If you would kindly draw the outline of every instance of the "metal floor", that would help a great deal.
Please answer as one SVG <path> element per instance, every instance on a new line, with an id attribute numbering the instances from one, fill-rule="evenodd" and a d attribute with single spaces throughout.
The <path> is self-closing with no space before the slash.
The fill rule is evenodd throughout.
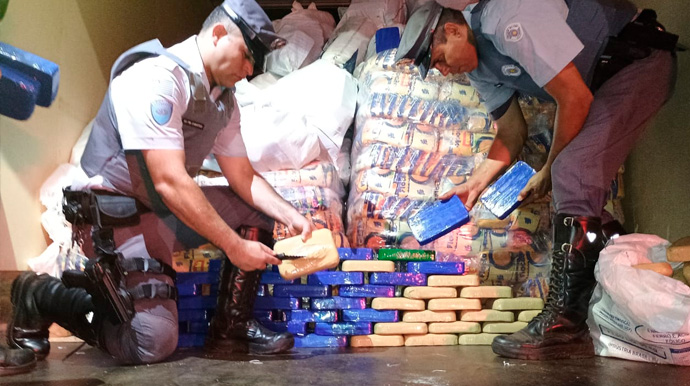
<path id="1" fill-rule="evenodd" d="M 471 385 L 476 386 L 517 385 L 543 386 L 556 385 L 601 386 L 622 385 L 629 386 L 690 385 L 690 368 L 650 364 L 599 357 L 582 360 L 540 362 L 509 360 L 495 356 L 489 347 L 463 346 L 357 349 L 296 349 L 290 354 L 278 356 L 256 356 L 238 355 L 226 358 L 209 358 L 200 350 L 181 350 L 165 363 L 143 366 L 117 366 L 108 356 L 97 349 L 75 343 L 54 343 L 48 360 L 40 363 L 32 373 L 0 378 L 0 384 L 22 386 L 50 385 L 56 386 L 129 385 L 406 385 Z"/>

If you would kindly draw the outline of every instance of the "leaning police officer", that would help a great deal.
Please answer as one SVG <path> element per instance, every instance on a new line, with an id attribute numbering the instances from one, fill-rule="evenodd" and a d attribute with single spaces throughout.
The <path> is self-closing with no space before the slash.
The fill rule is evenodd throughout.
<path id="1" fill-rule="evenodd" d="M 13 318 L 7 332 L 11 345 L 32 349 L 40 359 L 49 354 L 48 328 L 53 321 L 126 364 L 151 363 L 166 359 L 177 347 L 178 323 L 174 284 L 169 272 L 172 252 L 211 242 L 228 256 L 222 269 L 217 306 L 206 345 L 215 352 L 280 353 L 293 347 L 293 335 L 266 330 L 251 315 L 261 273 L 267 264 L 281 264 L 269 247 L 274 221 L 285 223 L 292 233 L 308 239 L 314 226 L 276 193 L 250 166 L 240 131 L 238 105 L 233 93 L 234 84 L 263 66 L 265 55 L 286 43 L 276 35 L 267 16 L 255 1 L 226 0 L 208 16 L 199 34 L 165 50 L 157 40 L 144 43 L 124 53 L 113 66 L 110 86 L 100 109 L 81 160 L 81 167 L 98 187 L 108 192 L 95 195 L 83 190 L 66 190 L 66 216 L 77 225 L 94 225 L 96 250 L 86 255 L 100 258 L 89 263 L 84 275 L 67 271 L 61 280 L 28 272 L 20 276 L 12 285 Z M 206 156 L 213 152 L 229 185 L 199 187 L 193 179 Z M 239 226 L 251 227 L 255 230 L 238 235 Z M 138 253 L 127 256 L 123 244 Z M 128 225 L 109 230 L 100 228 L 121 224 Z M 136 226 L 128 220 L 139 216 Z"/>
<path id="2" fill-rule="evenodd" d="M 511 335 L 497 337 L 492 344 L 493 352 L 507 357 L 538 360 L 585 357 L 595 355 L 586 323 L 589 300 L 596 283 L 593 270 L 605 241 L 602 217 L 610 183 L 649 121 L 670 96 L 674 82 L 676 36 L 665 32 L 652 10 L 639 10 L 628 0 L 483 0 L 467 6 L 463 11 L 445 8 L 432 1 L 414 12 L 403 34 L 397 59 L 413 60 L 424 73 L 428 68 L 436 68 L 444 74 L 467 73 L 472 84 L 480 93 L 482 102 L 495 121 L 498 131 L 487 158 L 467 181 L 439 198 L 458 195 L 468 208 L 472 208 L 481 192 L 517 158 L 527 137 L 527 126 L 517 100 L 517 95 L 526 95 L 557 103 L 553 140 L 546 164 L 531 179 L 519 196 L 527 203 L 544 196 L 552 189 L 555 212 L 551 281 L 545 309 L 522 330 Z"/>

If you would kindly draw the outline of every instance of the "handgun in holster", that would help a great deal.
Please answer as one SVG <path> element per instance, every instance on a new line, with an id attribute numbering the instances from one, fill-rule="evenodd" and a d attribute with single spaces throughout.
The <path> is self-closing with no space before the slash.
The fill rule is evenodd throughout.
<path id="1" fill-rule="evenodd" d="M 91 295 L 97 309 L 103 310 L 113 324 L 129 322 L 134 316 L 133 298 L 124 286 L 124 278 L 125 272 L 121 267 L 122 255 L 116 250 L 113 235 L 113 227 L 135 225 L 139 223 L 138 203 L 134 198 L 106 193 L 96 193 L 90 190 L 74 191 L 69 188 L 64 188 L 63 211 L 67 220 L 77 228 L 87 225 L 92 225 L 91 235 L 96 256 L 88 261 L 83 272 L 75 270 L 63 272 L 62 280 L 67 287 L 78 287 L 85 288 Z"/>

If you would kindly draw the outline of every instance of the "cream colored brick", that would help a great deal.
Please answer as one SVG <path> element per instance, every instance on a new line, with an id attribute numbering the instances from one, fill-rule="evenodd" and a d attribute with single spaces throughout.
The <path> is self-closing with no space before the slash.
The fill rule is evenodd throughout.
<path id="1" fill-rule="evenodd" d="M 500 311 L 496 310 L 482 309 L 484 310 L 475 311 L 465 310 L 461 311 L 461 321 L 476 322 L 514 322 L 514 313 L 509 311 Z"/>
<path id="2" fill-rule="evenodd" d="M 491 301 L 491 308 L 495 310 L 509 311 L 526 310 L 539 310 L 543 309 L 544 305 L 544 301 L 540 298 L 524 297 L 518 298 L 511 298 L 495 299 Z"/>
<path id="3" fill-rule="evenodd" d="M 517 321 L 525 322 L 529 322 L 530 321 L 542 311 L 540 310 L 525 310 L 520 312 L 519 312 L 517 316 Z"/>
<path id="4" fill-rule="evenodd" d="M 407 298 L 416 299 L 424 299 L 447 298 L 457 298 L 457 291 L 455 288 L 441 287 L 413 286 L 409 287 L 405 288 L 403 295 Z"/>
<path id="5" fill-rule="evenodd" d="M 504 322 L 487 322 L 483 324 L 482 332 L 486 333 L 503 334 L 510 334 L 518 331 L 527 326 L 526 322 L 517 321 L 508 323 Z"/>
<path id="6" fill-rule="evenodd" d="M 426 310 L 424 311 L 410 311 L 404 312 L 402 320 L 404 322 L 422 322 L 426 323 L 433 322 L 451 322 L 456 321 L 457 317 L 455 311 L 434 311 Z"/>
<path id="7" fill-rule="evenodd" d="M 476 322 L 469 322 L 455 321 L 457 322 L 441 323 L 428 323 L 428 329 L 429 333 L 443 334 L 444 333 L 460 334 L 471 333 L 481 333 L 481 325 Z"/>
<path id="8" fill-rule="evenodd" d="M 479 276 L 475 274 L 470 275 L 434 275 L 428 276 L 427 281 L 427 285 L 431 287 L 456 287 L 479 286 L 480 282 Z"/>
<path id="9" fill-rule="evenodd" d="M 404 337 L 401 335 L 382 335 L 373 334 L 369 335 L 353 336 L 350 339 L 350 347 L 389 347 L 404 346 Z"/>
<path id="10" fill-rule="evenodd" d="M 458 340 L 457 335 L 451 334 L 428 334 L 424 335 L 405 335 L 405 346 L 439 346 L 458 345 Z"/>
<path id="11" fill-rule="evenodd" d="M 491 345 L 495 337 L 501 334 L 479 333 L 481 334 L 466 334 L 460 335 L 458 340 L 458 344 L 463 345 Z"/>
<path id="12" fill-rule="evenodd" d="M 445 298 L 443 299 L 432 299 L 428 301 L 427 308 L 429 310 L 435 311 L 456 310 L 478 310 L 482 309 L 481 302 L 479 299 Z"/>
<path id="13" fill-rule="evenodd" d="M 460 293 L 460 297 L 465 298 L 512 298 L 512 291 L 511 287 L 505 286 L 481 286 L 479 287 L 468 287 L 462 288 Z"/>
<path id="14" fill-rule="evenodd" d="M 371 304 L 371 308 L 379 310 L 399 310 L 420 311 L 425 310 L 426 306 L 424 300 L 413 299 L 403 298 L 374 298 Z"/>
<path id="15" fill-rule="evenodd" d="M 426 323 L 414 323 L 397 322 L 393 323 L 376 323 L 374 326 L 374 333 L 381 335 L 389 335 L 412 334 L 426 334 L 428 331 L 428 327 Z"/>
<path id="16" fill-rule="evenodd" d="M 349 260 L 342 262 L 341 271 L 360 272 L 395 272 L 395 265 L 393 261 L 374 261 L 372 260 L 368 261 Z"/>

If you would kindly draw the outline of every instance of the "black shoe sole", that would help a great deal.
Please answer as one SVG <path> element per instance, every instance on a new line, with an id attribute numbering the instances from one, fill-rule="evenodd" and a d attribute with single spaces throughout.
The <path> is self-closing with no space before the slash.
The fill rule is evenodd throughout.
<path id="1" fill-rule="evenodd" d="M 535 360 L 539 361 L 565 359 L 579 359 L 593 357 L 595 354 L 593 344 L 590 339 L 588 342 L 569 343 L 544 347 L 536 348 L 517 346 L 510 346 L 497 344 L 494 340 L 491 346 L 494 353 L 501 356 L 509 358 L 525 360 Z"/>
<path id="2" fill-rule="evenodd" d="M 283 353 L 291 350 L 294 346 L 294 338 L 281 340 L 280 344 L 272 346 L 268 346 L 249 342 L 231 339 L 215 340 L 209 340 L 206 342 L 205 349 L 214 354 L 249 353 L 247 354 L 262 355 L 267 355 Z"/>
<path id="3" fill-rule="evenodd" d="M 29 363 L 17 366 L 6 367 L 4 366 L 0 366 L 0 376 L 7 376 L 25 373 L 29 372 L 35 368 L 37 361 L 35 360 Z"/>
<path id="4" fill-rule="evenodd" d="M 15 341 L 12 332 L 14 327 L 18 306 L 16 306 L 22 302 L 20 288 L 23 287 L 27 280 L 35 276 L 36 274 L 32 272 L 24 272 L 13 281 L 11 288 L 11 301 L 13 308 L 12 316 L 7 328 L 7 344 L 12 348 L 26 348 Z M 43 353 L 33 350 L 37 360 L 44 360 L 50 352 Z"/>

